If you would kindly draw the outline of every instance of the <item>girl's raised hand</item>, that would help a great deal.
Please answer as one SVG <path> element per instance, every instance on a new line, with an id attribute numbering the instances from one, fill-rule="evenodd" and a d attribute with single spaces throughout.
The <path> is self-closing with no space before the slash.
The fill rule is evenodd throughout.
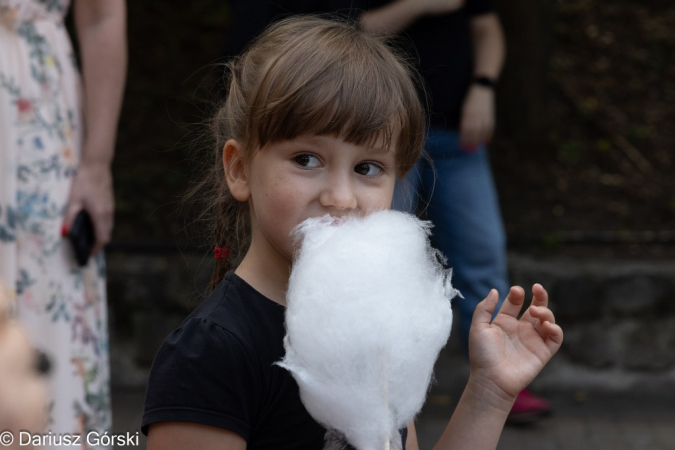
<path id="1" fill-rule="evenodd" d="M 474 314 L 469 339 L 469 349 L 472 380 L 489 389 L 503 399 L 514 399 L 536 376 L 544 366 L 559 349 L 563 339 L 562 329 L 555 322 L 554 315 L 548 307 L 548 294 L 540 284 L 535 284 L 532 289 L 534 296 L 532 304 L 519 320 L 518 317 L 526 295 L 522 287 L 512 287 L 497 316 L 491 321 L 492 315 L 498 302 L 497 290 L 492 290 L 486 299 L 479 303 Z"/>

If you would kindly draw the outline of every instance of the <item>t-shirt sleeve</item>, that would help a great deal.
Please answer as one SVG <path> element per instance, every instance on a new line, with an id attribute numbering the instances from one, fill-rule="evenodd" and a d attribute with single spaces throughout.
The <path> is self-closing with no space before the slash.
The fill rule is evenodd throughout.
<path id="1" fill-rule="evenodd" d="M 496 12 L 496 0 L 467 0 L 465 5 L 466 11 L 469 16 L 476 16 Z"/>
<path id="2" fill-rule="evenodd" d="M 142 432 L 147 435 L 148 426 L 154 423 L 172 421 L 197 423 L 226 429 L 235 432 L 247 441 L 260 395 L 259 383 L 247 352 L 239 339 L 227 330 L 204 318 L 191 318 L 168 336 L 160 348 L 152 365 L 146 394 L 145 407 L 142 423 Z"/>

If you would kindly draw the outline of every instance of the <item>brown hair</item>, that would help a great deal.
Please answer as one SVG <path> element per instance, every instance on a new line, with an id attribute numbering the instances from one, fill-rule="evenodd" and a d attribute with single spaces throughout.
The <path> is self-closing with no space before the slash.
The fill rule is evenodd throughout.
<path id="1" fill-rule="evenodd" d="M 249 205 L 234 200 L 226 184 L 222 162 L 222 150 L 227 139 L 235 139 L 242 144 L 245 159 L 250 161 L 257 150 L 272 142 L 291 139 L 304 134 L 339 136 L 346 141 L 358 145 L 372 145 L 380 139 L 389 147 L 394 133 L 398 133 L 398 143 L 395 153 L 398 177 L 402 177 L 414 164 L 422 150 L 425 128 L 425 115 L 418 94 L 417 76 L 402 57 L 398 56 L 382 39 L 365 33 L 352 24 L 310 16 L 297 16 L 277 22 L 251 43 L 244 53 L 229 63 L 228 92 L 227 99 L 212 120 L 211 127 L 215 137 L 215 165 L 201 187 L 208 186 L 212 194 L 205 212 L 212 222 L 216 246 L 231 246 L 236 262 L 242 258 L 250 243 Z M 216 260 L 211 287 L 217 285 L 231 265 L 230 260 Z"/>

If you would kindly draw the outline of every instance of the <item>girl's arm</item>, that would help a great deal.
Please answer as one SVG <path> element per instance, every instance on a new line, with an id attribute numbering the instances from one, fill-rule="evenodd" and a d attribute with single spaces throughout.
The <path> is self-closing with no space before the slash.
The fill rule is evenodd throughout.
<path id="1" fill-rule="evenodd" d="M 86 209 L 92 217 L 96 235 L 96 243 L 92 253 L 96 253 L 109 241 L 112 230 L 114 205 L 112 186 L 111 166 L 126 74 L 127 59 L 126 38 L 126 8 L 124 0 L 77 0 L 74 5 L 75 23 L 81 53 L 84 88 L 84 116 L 85 130 L 81 162 L 72 185 L 64 224 L 70 228 L 75 215 L 82 209 Z"/>
<path id="2" fill-rule="evenodd" d="M 490 322 L 498 301 L 498 293 L 494 290 L 477 307 L 472 322 L 469 340 L 471 370 L 469 380 L 450 422 L 434 449 L 439 450 L 470 449 L 475 450 L 496 449 L 503 426 L 518 393 L 530 383 L 560 347 L 563 337 L 562 329 L 555 323 L 554 316 L 548 308 L 548 294 L 540 284 L 534 284 L 533 289 L 534 297 L 531 305 L 519 321 L 518 316 L 524 301 L 524 290 L 519 287 L 512 287 L 496 318 Z"/>
<path id="3" fill-rule="evenodd" d="M 467 385 L 448 425 L 433 450 L 470 449 L 474 450 L 485 449 L 496 449 L 503 427 L 514 400 L 507 399 L 488 391 L 484 387 L 470 380 Z"/>
<path id="4" fill-rule="evenodd" d="M 193 423 L 181 422 L 164 422 L 151 425 L 148 432 L 147 447 L 148 450 L 192 450 L 196 449 L 205 450 L 244 450 L 248 447 L 246 441 L 239 435 L 231 431 L 215 427 Z"/>
<path id="5" fill-rule="evenodd" d="M 376 9 L 370 10 L 364 13 L 360 17 L 360 23 L 363 29 L 369 33 L 380 36 L 388 36 L 396 34 L 414 23 L 425 15 L 441 15 L 458 9 L 464 4 L 464 0 L 398 0 Z"/>

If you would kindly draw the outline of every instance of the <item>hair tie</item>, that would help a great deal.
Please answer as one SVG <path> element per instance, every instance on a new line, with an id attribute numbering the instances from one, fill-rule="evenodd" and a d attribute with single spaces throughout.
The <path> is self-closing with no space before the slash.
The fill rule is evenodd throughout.
<path id="1" fill-rule="evenodd" d="M 216 246 L 214 249 L 214 258 L 217 259 L 228 259 L 230 255 L 231 251 L 231 247 L 220 247 Z"/>

